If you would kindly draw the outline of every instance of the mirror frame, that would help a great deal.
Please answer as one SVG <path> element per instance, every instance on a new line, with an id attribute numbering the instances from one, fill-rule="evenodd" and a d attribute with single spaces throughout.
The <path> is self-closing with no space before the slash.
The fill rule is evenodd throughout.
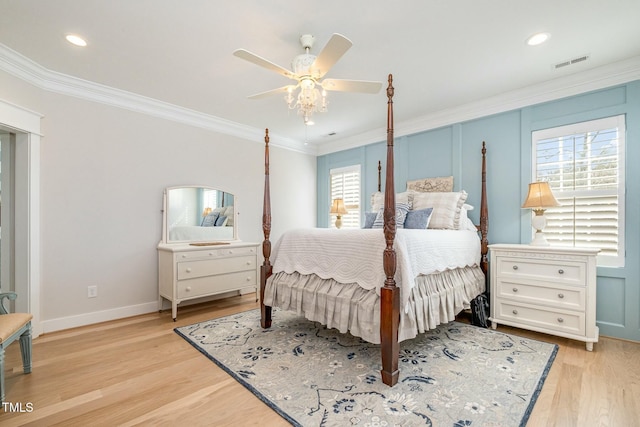
<path id="1" fill-rule="evenodd" d="M 186 244 L 200 242 L 231 242 L 238 241 L 238 213 L 237 206 L 238 197 L 234 193 L 218 188 L 205 185 L 180 185 L 176 186 L 166 187 L 163 192 L 162 223 L 162 238 L 161 243 L 168 244 Z M 196 189 L 199 188 L 209 190 L 218 191 L 233 196 L 233 204 L 234 208 L 233 217 L 233 237 L 230 239 L 204 239 L 182 240 L 169 240 L 169 228 L 168 210 L 170 198 L 169 194 L 172 190 L 185 189 Z"/>

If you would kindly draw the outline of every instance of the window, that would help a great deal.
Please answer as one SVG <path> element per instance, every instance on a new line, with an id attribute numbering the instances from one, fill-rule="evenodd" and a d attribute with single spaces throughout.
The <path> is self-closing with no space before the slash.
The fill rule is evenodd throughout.
<path id="1" fill-rule="evenodd" d="M 348 214 L 342 215 L 342 228 L 361 228 L 360 213 L 360 192 L 361 182 L 360 165 L 355 165 L 342 168 L 330 169 L 330 195 L 329 206 L 331 206 L 333 199 L 342 198 Z M 330 228 L 335 228 L 335 214 L 329 214 L 329 224 Z"/>
<path id="2" fill-rule="evenodd" d="M 548 209 L 545 213 L 547 225 L 544 231 L 546 238 L 552 245 L 596 247 L 602 249 L 598 258 L 598 266 L 624 267 L 624 216 L 625 188 L 624 157 L 625 121 L 623 115 L 532 132 L 534 180 L 548 181 L 557 200 L 562 206 Z"/>
<path id="3" fill-rule="evenodd" d="M 209 207 L 214 208 L 218 206 L 217 199 L 217 195 L 218 191 L 217 190 L 213 190 L 203 189 L 202 194 L 202 200 L 203 208 L 205 208 Z"/>

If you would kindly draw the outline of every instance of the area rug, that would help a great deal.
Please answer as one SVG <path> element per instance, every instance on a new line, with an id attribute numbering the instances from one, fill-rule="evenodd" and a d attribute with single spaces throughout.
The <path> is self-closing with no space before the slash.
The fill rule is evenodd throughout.
<path id="1" fill-rule="evenodd" d="M 272 328 L 261 329 L 259 309 L 237 314 L 175 329 L 177 333 L 295 426 L 499 426 L 512 427 L 525 425 L 557 352 L 557 345 L 519 337 L 458 322 L 450 323 L 400 344 L 400 377 L 397 385 L 388 388 L 380 379 L 380 347 L 309 321 L 291 312 L 274 310 Z"/>

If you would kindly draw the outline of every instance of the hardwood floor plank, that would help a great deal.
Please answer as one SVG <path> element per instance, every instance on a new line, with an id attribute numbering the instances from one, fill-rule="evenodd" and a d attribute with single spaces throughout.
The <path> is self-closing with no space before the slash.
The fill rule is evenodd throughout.
<path id="1" fill-rule="evenodd" d="M 285 426 L 290 425 L 275 412 L 174 332 L 174 328 L 257 308 L 255 295 L 250 294 L 179 308 L 177 323 L 172 321 L 170 310 L 43 335 L 33 341 L 33 373 L 23 374 L 18 344 L 10 346 L 5 358 L 7 398 L 8 402 L 33 404 L 33 412 L 0 412 L 0 425 L 5 426 L 125 426 L 193 426 L 204 425 L 227 426 Z M 560 345 L 558 353 L 529 420 L 528 426 L 635 426 L 640 418 L 640 344 L 603 337 L 594 346 L 594 352 L 587 352 L 583 343 L 514 328 L 500 326 L 497 330 Z M 460 321 L 469 321 L 461 315 Z"/>

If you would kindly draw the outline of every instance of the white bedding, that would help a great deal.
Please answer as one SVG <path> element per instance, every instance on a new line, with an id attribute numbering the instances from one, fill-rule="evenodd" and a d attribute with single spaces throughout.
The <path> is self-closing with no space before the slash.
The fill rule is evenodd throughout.
<path id="1" fill-rule="evenodd" d="M 169 241 L 193 241 L 226 240 L 233 240 L 233 227 L 229 226 L 213 227 L 191 226 L 175 226 L 170 228 L 169 233 Z"/>
<path id="2" fill-rule="evenodd" d="M 386 278 L 382 262 L 385 245 L 383 229 L 365 229 L 345 230 L 323 229 L 310 229 L 293 230 L 283 234 L 274 247 L 273 256 L 273 273 L 285 272 L 290 273 L 297 272 L 304 275 L 314 274 L 323 279 L 331 279 L 344 284 L 355 283 L 367 290 L 376 289 L 377 295 Z M 401 290 L 401 305 L 405 308 L 405 312 L 409 310 L 409 297 L 414 286 L 416 277 L 454 269 L 478 265 L 480 260 L 480 240 L 476 232 L 468 230 L 433 230 L 397 229 L 394 247 L 397 255 L 396 284 Z"/>

